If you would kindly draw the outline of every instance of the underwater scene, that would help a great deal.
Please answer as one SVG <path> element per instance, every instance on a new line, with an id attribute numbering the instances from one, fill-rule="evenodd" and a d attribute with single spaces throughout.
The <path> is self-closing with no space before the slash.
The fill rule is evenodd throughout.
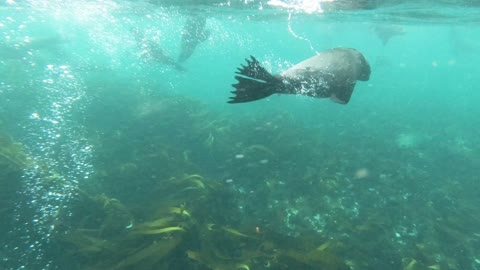
<path id="1" fill-rule="evenodd" d="M 146 1 L 107 0 L 0 0 L 0 269 L 9 270 L 259 270 L 471 270 L 480 269 L 480 148 L 480 5 L 478 1 L 388 0 L 156 0 Z"/>

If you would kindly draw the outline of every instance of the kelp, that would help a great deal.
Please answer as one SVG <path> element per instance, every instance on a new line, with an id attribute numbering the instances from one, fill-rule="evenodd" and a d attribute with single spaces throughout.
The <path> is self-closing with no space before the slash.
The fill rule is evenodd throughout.
<path id="1" fill-rule="evenodd" d="M 326 242 L 309 251 L 292 249 L 283 244 L 290 242 L 277 234 L 261 232 L 252 228 L 248 230 L 227 224 L 223 224 L 219 221 L 210 224 L 203 216 L 207 208 L 210 212 L 216 207 L 212 198 L 220 187 L 212 183 L 213 181 L 196 174 L 179 177 L 177 183 L 172 177 L 165 181 L 165 189 L 170 191 L 173 186 L 179 188 L 191 187 L 200 188 L 202 192 L 196 193 L 196 197 L 191 194 L 177 197 L 185 202 L 173 205 L 171 200 L 156 201 L 149 218 L 144 218 L 132 211 L 118 199 L 110 197 L 106 194 L 89 195 L 82 191 L 79 204 L 84 207 L 89 205 L 89 209 L 82 210 L 91 214 L 83 217 L 82 229 L 78 225 L 58 234 L 58 238 L 70 247 L 69 254 L 77 254 L 84 258 L 85 266 L 81 269 L 168 269 L 180 261 L 185 265 L 201 265 L 201 269 L 224 270 L 236 269 L 241 270 L 258 269 L 267 265 L 272 269 L 280 269 L 289 264 L 315 269 L 342 270 L 345 263 L 331 252 L 333 244 Z M 204 200 L 197 200 L 202 196 Z"/>
<path id="2" fill-rule="evenodd" d="M 253 238 L 253 237 L 246 234 L 242 233 L 239 231 L 233 228 L 226 227 L 222 227 L 221 229 L 230 234 L 238 237 Z"/>
<path id="3" fill-rule="evenodd" d="M 135 226 L 136 230 L 147 230 L 165 227 L 167 227 L 175 222 L 176 218 L 175 216 L 169 216 L 161 218 L 139 224 Z"/>
<path id="4" fill-rule="evenodd" d="M 0 166 L 3 175 L 7 175 L 9 171 L 16 171 L 21 170 L 27 166 L 27 158 L 22 145 L 19 143 L 14 141 L 11 137 L 6 134 L 0 134 Z"/>
<path id="5" fill-rule="evenodd" d="M 0 221 L 0 227 L 3 227 L 3 222 L 9 222 L 10 220 L 8 216 L 12 214 L 15 205 L 16 195 L 22 186 L 21 179 L 23 172 L 29 165 L 28 159 L 26 153 L 24 152 L 23 145 L 17 142 L 9 135 L 1 131 L 1 122 L 0 125 L 0 213 L 2 217 Z"/>
<path id="6" fill-rule="evenodd" d="M 71 254 L 81 254 L 85 259 L 85 269 L 151 269 L 156 265 L 163 263 L 163 258 L 183 241 L 183 234 L 188 231 L 191 215 L 183 204 L 177 205 L 161 204 L 158 208 L 146 222 L 138 222 L 141 218 L 135 215 L 119 200 L 105 194 L 95 195 L 90 195 L 83 190 L 79 190 L 79 199 L 77 212 L 85 212 L 89 214 L 82 218 L 82 223 L 68 226 L 63 233 L 57 234 L 58 239 L 71 247 Z M 103 258 L 101 264 L 97 264 L 98 258 Z M 196 177 L 190 177 L 198 185 Z"/>
<path id="7" fill-rule="evenodd" d="M 257 145 L 251 145 L 246 148 L 246 152 L 249 153 L 262 153 L 267 156 L 271 157 L 275 157 L 275 153 L 270 149 L 267 147 L 263 145 L 255 144 Z"/>
<path id="8" fill-rule="evenodd" d="M 179 97 L 155 97 L 139 112 L 126 117 L 95 145 L 98 158 L 95 165 L 100 188 L 91 193 L 91 199 L 82 198 L 78 203 L 84 206 L 72 220 L 77 222 L 63 227 L 73 238 L 67 241 L 72 254 L 82 254 L 81 269 L 194 269 L 202 270 L 261 269 L 341 270 L 346 269 L 464 269 L 474 255 L 476 242 L 470 238 L 477 228 L 476 206 L 465 213 L 442 215 L 444 206 L 455 212 L 466 205 L 440 193 L 438 198 L 447 198 L 437 204 L 438 210 L 431 206 L 434 202 L 426 200 L 420 211 L 412 211 L 406 206 L 417 193 L 410 190 L 427 190 L 420 172 L 397 165 L 392 157 L 399 152 L 375 152 L 378 143 L 373 140 L 369 149 L 351 147 L 349 138 L 327 138 L 322 130 L 312 127 L 307 130 L 292 114 L 278 113 L 262 117 L 242 115 L 235 120 L 213 115 L 193 101 Z M 355 178 L 357 166 L 369 169 L 369 178 Z M 450 186 L 463 195 L 462 179 L 455 179 Z M 447 239 L 453 245 L 440 245 L 439 238 Z M 361 162 L 352 164 L 352 155 L 359 155 Z M 434 222 L 418 219 L 429 215 Z M 415 224 L 415 231 L 407 227 L 408 223 Z M 369 158 L 373 153 L 379 155 L 375 159 Z M 453 244 L 463 248 L 454 251 Z M 459 256 L 449 256 L 453 251 Z"/>
<path id="9" fill-rule="evenodd" d="M 218 270 L 241 269 L 249 269 L 251 264 L 254 263 L 254 259 L 261 257 L 262 253 L 258 249 L 259 241 L 244 234 L 235 229 L 223 226 L 217 226 L 213 224 L 207 224 L 207 226 L 203 226 L 199 228 L 199 232 L 196 238 L 201 249 L 195 250 L 188 250 L 187 255 L 189 259 L 207 267 L 209 269 Z"/>
<path id="10" fill-rule="evenodd" d="M 97 236 L 99 234 L 97 230 L 87 230 L 77 229 L 79 230 L 70 231 L 61 236 L 61 240 L 66 243 L 75 246 L 75 254 L 80 255 L 86 257 L 92 257 L 97 256 L 101 254 L 110 254 L 114 252 L 114 247 L 112 242 Z"/>
<path id="11" fill-rule="evenodd" d="M 167 233 L 175 231 L 185 231 L 185 229 L 181 227 L 177 226 L 173 226 L 171 227 L 159 228 L 155 229 L 151 229 L 147 230 L 143 229 L 144 230 L 138 230 L 137 233 L 142 234 L 148 235 L 159 234 Z"/>
<path id="12" fill-rule="evenodd" d="M 246 157 L 244 161 L 251 157 L 257 162 L 269 162 L 282 158 L 267 140 L 251 144 L 231 143 L 232 122 L 213 118 L 200 106 L 190 106 L 189 100 L 165 98 L 152 103 L 163 107 L 161 111 L 149 105 L 133 118 L 128 129 L 124 127 L 96 145 L 98 154 L 103 160 L 97 164 L 97 176 L 104 189 L 97 193 L 82 191 L 70 223 L 59 225 L 57 238 L 69 247 L 69 254 L 80 254 L 82 258 L 80 269 L 211 269 L 215 270 L 286 269 L 289 265 L 314 269 L 339 270 L 342 261 L 328 245 L 310 245 L 315 237 L 310 237 L 309 242 L 299 242 L 293 248 L 291 239 L 270 231 L 270 227 L 256 228 L 257 221 L 242 221 L 241 217 L 245 215 L 235 203 L 234 189 L 222 182 L 223 168 L 219 168 L 217 176 L 206 175 L 203 167 L 236 155 L 244 153 Z M 265 195 L 274 190 L 274 186 L 265 188 Z M 234 165 L 237 160 L 228 160 L 225 164 Z M 178 114 L 182 116 L 182 123 L 177 122 Z M 327 242 L 319 235 L 320 243 Z M 168 107 L 169 113 L 161 113 Z M 278 176 L 271 177 L 276 183 Z M 193 144 L 191 138 L 197 138 Z M 261 172 L 261 167 L 255 173 Z"/>
<path id="13" fill-rule="evenodd" d="M 313 267 L 313 269 L 318 269 L 341 270 L 346 270 L 350 269 L 347 264 L 346 261 L 335 255 L 335 253 L 328 251 L 323 245 L 318 248 L 307 252 L 303 252 L 296 250 L 287 250 L 281 254 L 286 258 L 292 259 L 298 263 L 304 264 L 306 266 Z"/>
<path id="14" fill-rule="evenodd" d="M 315 248 L 309 250 L 305 245 L 310 245 L 298 242 L 299 249 L 294 249 L 283 243 L 293 243 L 291 239 L 285 239 L 285 237 L 277 234 L 258 235 L 258 237 L 252 237 L 230 228 L 223 227 L 213 231 L 209 225 L 208 233 L 203 233 L 204 239 L 200 241 L 202 245 L 200 250 L 190 250 L 186 253 L 190 259 L 196 261 L 212 270 L 245 269 L 285 269 L 286 267 L 296 269 L 315 269 L 338 270 L 345 270 L 350 269 L 347 261 L 336 255 L 336 251 L 330 246 L 339 246 L 339 244 L 332 244 L 332 242 L 326 242 Z"/>
<path id="15" fill-rule="evenodd" d="M 208 269 L 217 270 L 248 270 L 251 268 L 245 263 L 238 263 L 234 261 L 236 260 L 221 260 L 212 256 L 206 255 L 206 252 L 202 253 L 193 251 L 187 251 L 187 255 L 189 259 L 196 261 L 208 267 Z"/>
<path id="16" fill-rule="evenodd" d="M 426 263 L 413 258 L 402 258 L 402 270 L 431 270 L 452 269 L 456 269 L 456 267 L 452 265 L 446 266 L 448 267 L 443 268 L 437 263 L 430 265 L 424 264 Z"/>
<path id="17" fill-rule="evenodd" d="M 170 237 L 172 238 L 163 239 L 160 241 L 155 241 L 146 247 L 139 250 L 129 255 L 123 260 L 112 268 L 115 269 L 139 269 L 139 267 L 145 267 L 140 269 L 153 269 L 151 268 L 146 268 L 150 265 L 153 266 L 157 264 L 161 261 L 181 243 L 182 238 L 178 237 Z"/>

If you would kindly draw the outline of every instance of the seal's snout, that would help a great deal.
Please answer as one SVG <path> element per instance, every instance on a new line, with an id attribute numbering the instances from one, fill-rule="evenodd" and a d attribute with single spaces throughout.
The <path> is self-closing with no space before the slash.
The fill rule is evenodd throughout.
<path id="1" fill-rule="evenodd" d="M 371 71 L 370 65 L 369 64 L 365 57 L 362 55 L 360 55 L 360 59 L 361 63 L 360 67 L 360 71 L 359 75 L 358 80 L 364 81 L 368 81 L 370 77 Z"/>

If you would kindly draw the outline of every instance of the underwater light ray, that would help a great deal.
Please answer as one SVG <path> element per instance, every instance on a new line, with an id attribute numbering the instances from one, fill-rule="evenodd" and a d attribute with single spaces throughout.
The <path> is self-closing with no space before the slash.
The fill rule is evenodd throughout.
<path id="1" fill-rule="evenodd" d="M 76 121 L 73 116 L 73 107 L 80 112 L 84 110 L 89 101 L 85 94 L 85 88 L 81 80 L 74 76 L 72 70 L 67 66 L 48 65 L 42 77 L 47 78 L 36 83 L 38 88 L 38 105 L 31 114 L 29 120 L 22 126 L 25 136 L 20 138 L 28 153 L 31 165 L 25 169 L 22 178 L 23 186 L 18 195 L 21 199 L 15 209 L 15 226 L 9 234 L 13 239 L 10 248 L 12 253 L 5 260 L 10 261 L 8 269 L 57 269 L 47 255 L 51 241 L 50 237 L 60 219 L 70 216 L 69 203 L 75 196 L 78 184 L 83 180 L 88 179 L 93 172 L 93 167 L 91 163 L 93 148 L 86 138 L 86 132 L 83 126 Z"/>
<path id="2" fill-rule="evenodd" d="M 309 14 L 318 13 L 322 13 L 325 11 L 322 7 L 322 3 L 329 2 L 334 2 L 334 0 L 292 0 L 288 1 L 282 0 L 271 0 L 267 2 L 267 5 L 302 12 Z"/>

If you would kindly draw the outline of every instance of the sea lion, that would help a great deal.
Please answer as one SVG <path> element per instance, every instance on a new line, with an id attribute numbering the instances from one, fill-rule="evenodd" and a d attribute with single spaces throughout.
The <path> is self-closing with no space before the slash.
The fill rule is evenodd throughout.
<path id="1" fill-rule="evenodd" d="M 206 18 L 202 16 L 190 16 L 187 20 L 184 26 L 181 36 L 181 51 L 178 59 L 178 63 L 181 63 L 185 61 L 191 56 L 198 45 L 208 39 L 210 35 L 210 31 L 205 29 L 206 23 Z"/>
<path id="2" fill-rule="evenodd" d="M 269 96 L 276 93 L 281 94 L 299 94 L 317 98 L 329 98 L 333 101 L 342 104 L 347 104 L 351 97 L 357 80 L 368 81 L 370 76 L 371 71 L 370 66 L 366 59 L 360 52 L 355 49 L 349 48 L 335 48 L 322 52 L 295 65 L 289 69 L 277 75 L 271 75 L 252 55 L 250 60 L 246 59 L 248 66 L 242 65 L 236 73 L 241 76 L 234 76 L 238 83 L 231 85 L 237 90 L 231 91 L 236 96 L 230 97 L 229 103 L 241 103 L 255 101 Z"/>
<path id="3" fill-rule="evenodd" d="M 185 68 L 173 59 L 172 57 L 168 56 L 158 43 L 146 38 L 138 29 L 135 28 L 130 30 L 136 42 L 142 51 L 141 52 L 142 57 L 150 61 L 154 61 L 171 67 L 179 71 L 185 71 Z"/>
<path id="4" fill-rule="evenodd" d="M 403 27 L 396 25 L 377 25 L 373 27 L 373 29 L 375 33 L 382 42 L 385 46 L 389 41 L 393 37 L 405 34 L 405 31 Z"/>

